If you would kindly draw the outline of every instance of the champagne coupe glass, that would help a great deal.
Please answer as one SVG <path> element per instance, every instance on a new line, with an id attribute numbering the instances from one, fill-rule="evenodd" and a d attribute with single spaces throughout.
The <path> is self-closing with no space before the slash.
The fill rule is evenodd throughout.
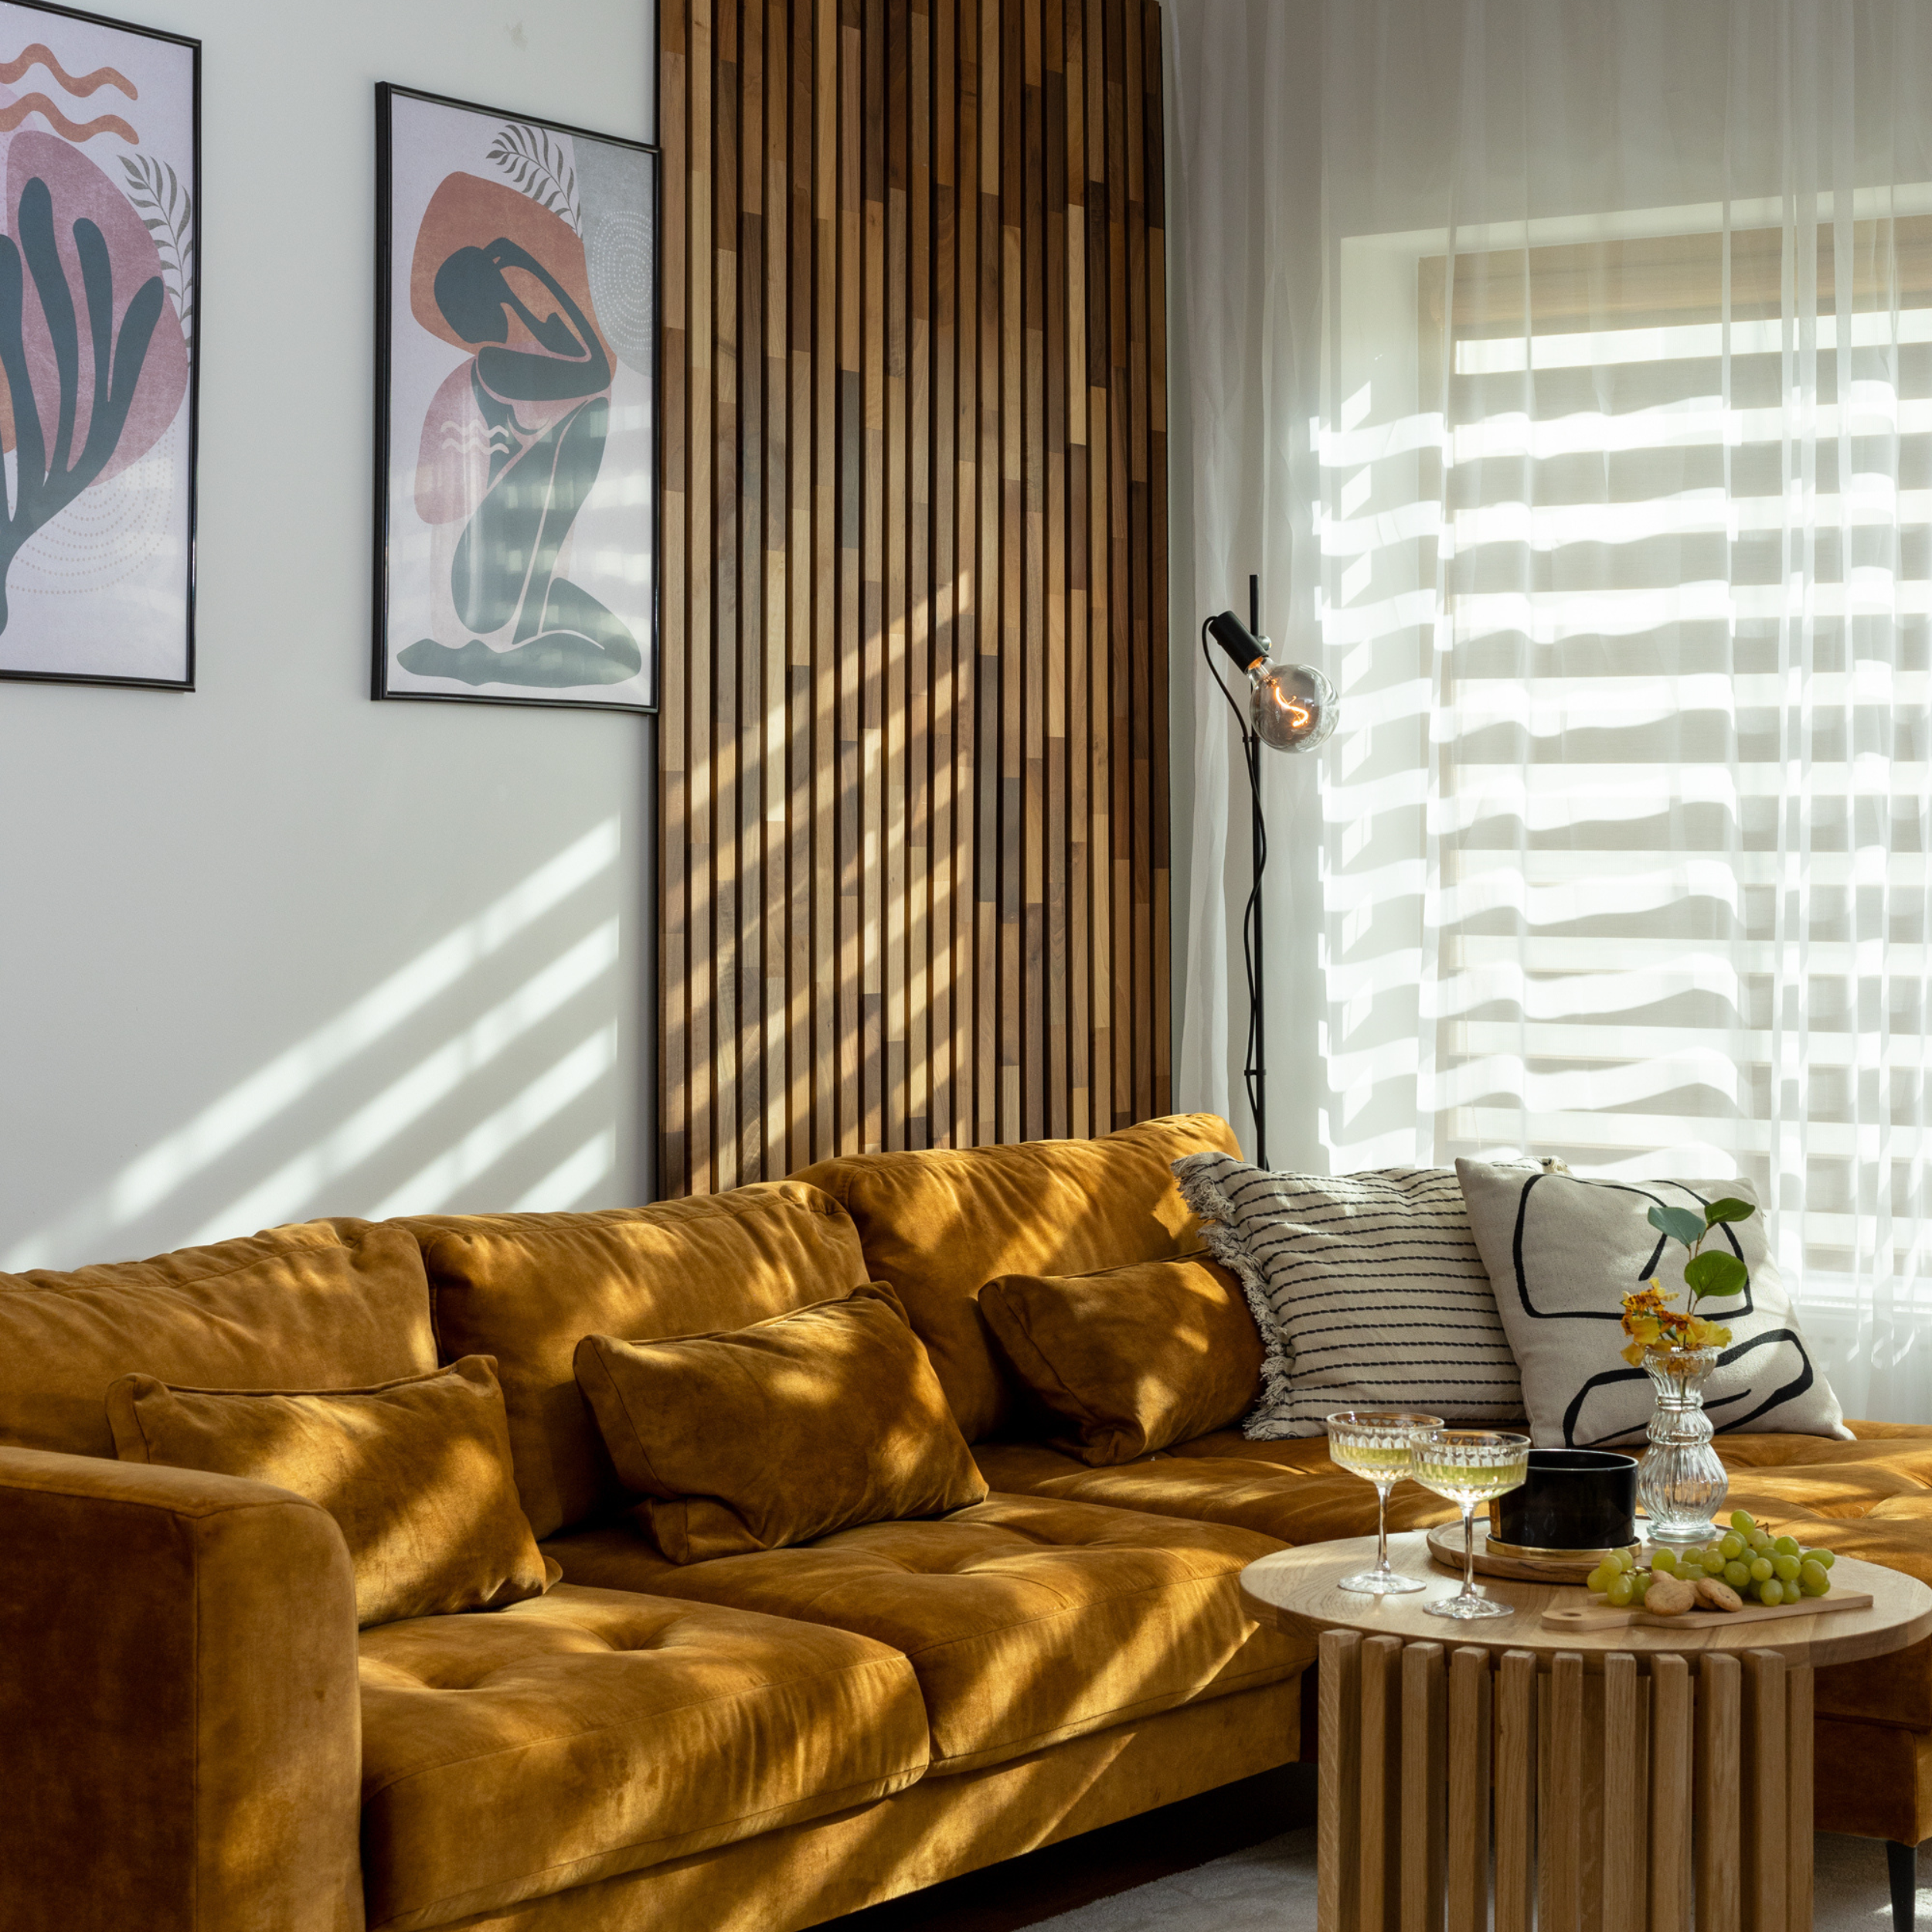
<path id="1" fill-rule="evenodd" d="M 1378 1502 L 1378 1557 L 1374 1569 L 1343 1578 L 1338 1587 L 1350 1592 L 1379 1594 L 1408 1593 L 1421 1590 L 1424 1584 L 1395 1572 L 1388 1561 L 1386 1516 L 1388 1496 L 1395 1483 L 1411 1472 L 1410 1444 L 1418 1430 L 1439 1430 L 1444 1419 L 1424 1413 L 1393 1411 L 1350 1410 L 1332 1414 L 1326 1419 L 1331 1459 L 1341 1468 L 1369 1481 L 1376 1488 Z"/>
<path id="2" fill-rule="evenodd" d="M 1425 1605 L 1426 1614 L 1460 1620 L 1512 1615 L 1512 1607 L 1478 1594 L 1473 1583 L 1473 1515 L 1477 1505 L 1519 1487 L 1526 1478 L 1530 1438 L 1515 1433 L 1444 1428 L 1421 1432 L 1411 1439 L 1412 1475 L 1420 1485 L 1459 1505 L 1464 1534 L 1464 1580 L 1459 1594 Z"/>

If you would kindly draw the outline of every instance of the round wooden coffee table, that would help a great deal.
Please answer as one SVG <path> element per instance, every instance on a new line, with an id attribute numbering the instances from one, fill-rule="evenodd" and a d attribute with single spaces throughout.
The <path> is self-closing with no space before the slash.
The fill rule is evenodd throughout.
<path id="1" fill-rule="evenodd" d="M 1478 1579 L 1484 1594 L 1513 1607 L 1513 1616 L 1458 1622 L 1427 1614 L 1423 1606 L 1458 1589 L 1416 1532 L 1389 1537 L 1390 1563 L 1429 1585 L 1425 1592 L 1378 1598 L 1338 1590 L 1337 1580 L 1373 1561 L 1373 1539 L 1314 1544 L 1260 1558 L 1240 1579 L 1250 1614 L 1319 1638 L 1318 1923 L 1321 1932 L 1437 1932 L 1488 1931 L 1515 1932 L 1689 1932 L 1692 1924 L 1754 1932 L 1808 1932 L 1811 1923 L 1813 1668 L 1896 1651 L 1932 1634 L 1932 1589 L 1895 1571 L 1841 1557 L 1832 1572 L 1835 1596 L 1871 1595 L 1872 1607 L 1696 1628 L 1545 1628 L 1544 1612 L 1589 1603 L 1580 1587 Z"/>

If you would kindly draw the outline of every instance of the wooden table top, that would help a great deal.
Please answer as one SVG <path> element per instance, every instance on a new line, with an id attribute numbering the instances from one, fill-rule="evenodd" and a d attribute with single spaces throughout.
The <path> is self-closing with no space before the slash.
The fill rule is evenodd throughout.
<path id="1" fill-rule="evenodd" d="M 1427 1614 L 1424 1606 L 1458 1591 L 1461 1580 L 1432 1561 L 1423 1531 L 1389 1536 L 1391 1566 L 1426 1583 L 1422 1592 L 1377 1597 L 1336 1589 L 1340 1577 L 1374 1565 L 1374 1538 L 1316 1543 L 1270 1554 L 1248 1566 L 1240 1577 L 1244 1604 L 1256 1619 L 1310 1632 L 1337 1628 L 1458 1647 L 1529 1651 L 1546 1660 L 1559 1652 L 1581 1654 L 1592 1670 L 1609 1654 L 1694 1655 L 1702 1651 L 1777 1651 L 1791 1664 L 1822 1667 L 1891 1653 L 1932 1634 L 1932 1588 L 1896 1571 L 1841 1556 L 1832 1570 L 1835 1591 L 1872 1595 L 1870 1608 L 1685 1628 L 1646 1624 L 1583 1630 L 1546 1630 L 1539 1621 L 1546 1609 L 1588 1603 L 1582 1587 L 1477 1577 L 1481 1594 L 1513 1606 L 1515 1616 L 1457 1621 Z"/>

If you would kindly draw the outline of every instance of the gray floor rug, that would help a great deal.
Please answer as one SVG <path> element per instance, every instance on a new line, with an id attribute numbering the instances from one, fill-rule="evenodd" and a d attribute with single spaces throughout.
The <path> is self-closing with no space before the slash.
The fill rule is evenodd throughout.
<path id="1" fill-rule="evenodd" d="M 1311 1828 L 1290 1832 L 1229 1856 L 1042 1922 L 1035 1932 L 1313 1932 L 1315 1926 L 1315 1834 Z M 1817 1839 L 1815 1925 L 1818 1932 L 1884 1932 L 1891 1923 L 1884 1847 L 1877 1842 L 1821 1834 Z M 1920 1922 L 1932 1911 L 1932 1883 L 1918 1893 Z M 1932 1881 L 1932 1858 L 1927 1859 L 1924 1878 Z"/>

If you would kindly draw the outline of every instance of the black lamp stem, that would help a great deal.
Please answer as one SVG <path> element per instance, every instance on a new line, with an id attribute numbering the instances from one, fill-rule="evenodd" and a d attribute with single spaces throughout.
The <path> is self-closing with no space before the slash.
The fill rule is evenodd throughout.
<path id="1" fill-rule="evenodd" d="M 1243 1083 L 1253 1123 L 1255 1162 L 1260 1167 L 1267 1165 L 1265 1095 L 1264 951 L 1262 910 L 1262 882 L 1268 852 L 1261 799 L 1260 774 L 1262 741 L 1250 726 L 1248 716 L 1223 680 L 1207 644 L 1213 619 L 1202 624 L 1202 647 L 1204 660 L 1235 715 L 1250 790 L 1252 886 L 1241 924 L 1243 958 L 1250 998 L 1250 1024 L 1244 1056 Z M 1258 574 L 1250 575 L 1250 635 L 1260 638 Z"/>
<path id="2" fill-rule="evenodd" d="M 1251 730 L 1246 733 L 1245 748 L 1250 782 L 1253 920 L 1253 970 L 1250 980 L 1251 1066 L 1250 1070 L 1251 1106 L 1255 1123 L 1257 1165 L 1267 1167 L 1265 1087 L 1266 1078 L 1263 904 L 1260 885 L 1267 856 L 1260 781 L 1260 740 Z M 1260 637 L 1258 573 L 1250 574 L 1250 631 Z"/>
<path id="3" fill-rule="evenodd" d="M 1266 837 L 1260 801 L 1259 763 L 1260 740 L 1250 733 L 1246 744 L 1251 791 L 1251 847 L 1253 855 L 1253 970 L 1250 984 L 1250 1022 L 1251 1063 L 1249 1077 L 1251 1107 L 1255 1122 L 1257 1165 L 1267 1166 L 1265 1084 L 1266 1072 L 1263 905 L 1260 886 L 1266 862 Z"/>

